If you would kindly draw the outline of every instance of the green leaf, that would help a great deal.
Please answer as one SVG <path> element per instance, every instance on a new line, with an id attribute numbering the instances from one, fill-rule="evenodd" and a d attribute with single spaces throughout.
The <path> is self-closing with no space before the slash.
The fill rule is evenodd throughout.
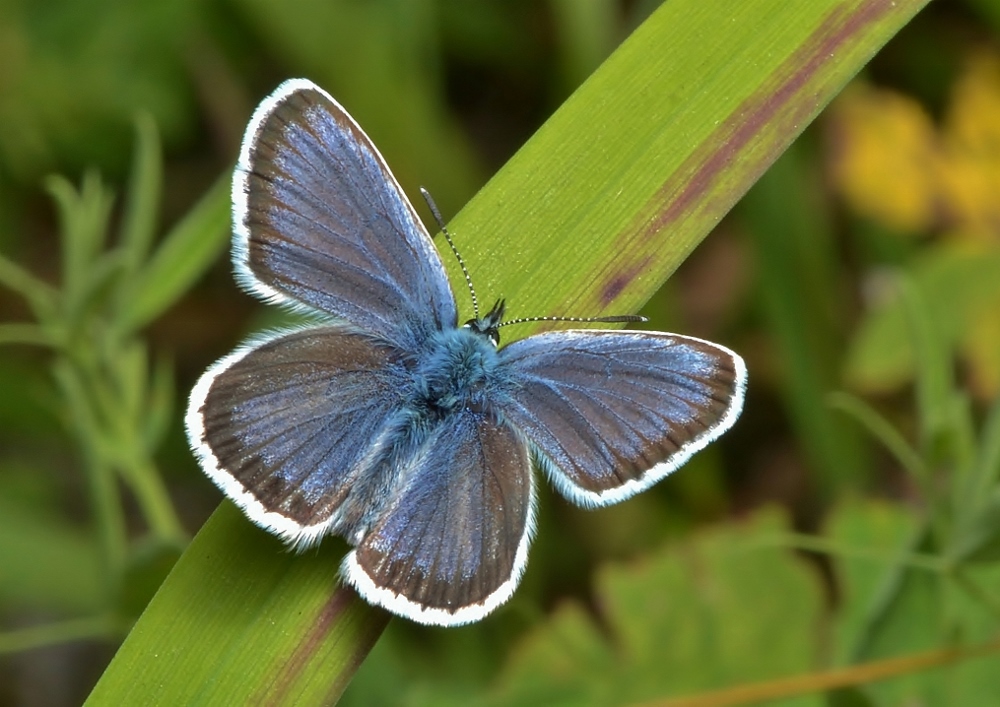
<path id="1" fill-rule="evenodd" d="M 995 318 L 996 307 L 1000 300 L 1000 279 L 995 276 L 1000 270 L 1000 247 L 950 241 L 923 247 L 906 271 L 926 300 L 935 329 L 952 349 L 962 344 L 968 352 L 969 340 L 977 323 L 983 318 Z M 852 386 L 862 390 L 880 392 L 891 390 L 912 379 L 916 364 L 914 344 L 907 320 L 902 297 L 898 290 L 874 307 L 867 313 L 853 339 L 846 367 L 846 375 Z"/>
<path id="2" fill-rule="evenodd" d="M 138 285 L 133 297 L 124 303 L 119 321 L 123 331 L 133 331 L 149 323 L 179 299 L 217 258 L 228 241 L 230 225 L 230 176 L 223 175 L 192 210 L 169 233 L 155 252 L 138 279 Z"/>
<path id="3" fill-rule="evenodd" d="M 630 37 L 462 211 L 452 226 L 483 300 L 506 294 L 512 314 L 629 312 L 639 307 L 847 80 L 924 4 L 924 0 L 881 2 L 829 0 L 795 4 L 780 0 L 747 0 L 738 4 L 693 0 L 666 2 Z M 316 702 L 329 696 L 315 684 L 317 680 L 343 685 L 384 623 L 383 613 L 353 604 L 345 614 L 321 613 L 337 598 L 333 568 L 344 546 L 328 540 L 316 556 L 292 557 L 225 504 L 199 534 L 140 620 L 93 693 L 90 704 L 161 704 L 256 700 L 286 705 L 293 695 Z M 144 305 L 131 314 L 130 326 L 138 326 L 163 307 Z M 453 283 L 463 282 L 456 262 L 445 257 Z M 531 333 L 526 325 L 516 335 Z"/>
<path id="4" fill-rule="evenodd" d="M 979 498 L 978 508 L 968 510 L 969 518 L 961 518 L 957 529 L 954 547 L 949 549 L 949 555 L 957 562 L 997 562 L 1000 558 L 1000 488 L 984 500 Z"/>
<path id="5" fill-rule="evenodd" d="M 894 657 L 934 648 L 969 648 L 969 658 L 975 655 L 974 647 L 996 638 L 997 617 L 959 582 L 950 581 L 947 575 L 844 555 L 835 558 L 841 600 L 835 635 L 837 661 L 865 661 L 880 657 Z M 866 686 L 865 691 L 879 705 L 921 704 L 930 707 L 990 704 L 1000 689 L 1000 679 L 995 660 L 964 660 L 949 667 L 923 671 Z M 828 524 L 825 536 L 838 545 L 884 549 L 888 556 L 922 547 L 921 532 L 908 508 L 872 502 L 850 502 L 837 507 Z M 967 571 L 968 582 L 994 591 L 1000 581 L 1000 564 Z"/>
<path id="6" fill-rule="evenodd" d="M 112 192 L 104 186 L 97 171 L 88 171 L 83 178 L 78 192 L 69 181 L 61 177 L 51 177 L 46 180 L 46 184 L 59 209 L 63 275 L 62 288 L 63 303 L 68 313 L 77 312 L 85 306 L 87 296 L 93 292 L 94 265 L 104 243 L 114 197 Z M 105 269 L 101 268 L 101 275 L 98 279 L 103 281 Z"/>
<path id="7" fill-rule="evenodd" d="M 138 115 L 135 120 L 136 138 L 129 184 L 125 197 L 124 211 L 120 245 L 126 272 L 134 278 L 138 274 L 137 269 L 144 262 L 154 237 L 162 187 L 163 169 L 157 127 L 151 115 L 144 112 Z"/>
<path id="8" fill-rule="evenodd" d="M 786 550 L 765 541 L 788 526 L 776 513 L 763 512 L 742 523 L 723 526 L 633 563 L 603 568 L 596 581 L 595 600 L 603 620 L 603 631 L 583 607 L 571 602 L 558 607 L 552 617 L 525 638 L 496 682 L 499 686 L 490 704 L 544 705 L 627 704 L 810 671 L 814 659 L 804 647 L 821 613 L 820 585 L 805 563 Z M 819 705 L 818 696 L 790 700 L 789 705 Z"/>
<path id="9" fill-rule="evenodd" d="M 634 311 L 655 292 L 697 244 L 854 73 L 926 2 L 869 2 L 834 0 L 804 3 L 758 0 L 738 4 L 674 0 L 663 4 L 552 117 L 450 224 L 483 301 L 506 295 L 509 315 L 628 313 Z M 461 273 L 451 258 L 444 259 L 453 283 L 461 283 Z M 512 331 L 512 336 L 527 336 L 533 328 L 525 325 Z M 460 308 L 470 308 L 461 288 L 456 286 Z"/>
<path id="10" fill-rule="evenodd" d="M 358 663 L 381 632 L 389 615 L 368 605 L 346 590 L 337 588 L 337 568 L 345 547 L 341 543 L 327 542 L 317 551 L 295 556 L 275 538 L 249 525 L 234 505 L 226 503 L 219 508 L 178 561 L 161 591 L 155 596 L 89 698 L 87 705 L 331 704 L 342 691 Z M 206 582 L 215 589 L 206 593 Z"/>
<path id="11" fill-rule="evenodd" d="M 922 591 L 924 582 L 938 582 L 937 573 L 914 567 L 904 560 L 913 552 L 920 549 L 919 540 L 924 534 L 913 515 L 901 507 L 875 503 L 864 504 L 850 501 L 837 506 L 826 521 L 822 537 L 840 547 L 864 549 L 874 555 L 858 556 L 844 552 L 832 555 L 838 572 L 838 588 L 843 600 L 839 618 L 835 627 L 836 663 L 854 662 L 932 646 L 934 642 L 933 631 L 919 640 L 892 640 L 884 636 L 892 632 L 892 619 L 885 616 L 900 602 L 899 596 L 906 592 L 905 578 L 909 577 Z M 927 626 L 934 621 L 927 611 L 914 615 L 894 614 L 910 633 L 927 632 Z"/>

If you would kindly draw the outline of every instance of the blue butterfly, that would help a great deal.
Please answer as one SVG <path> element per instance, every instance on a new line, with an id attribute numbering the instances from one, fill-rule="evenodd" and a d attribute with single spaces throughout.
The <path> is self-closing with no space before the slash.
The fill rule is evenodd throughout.
<path id="1" fill-rule="evenodd" d="M 433 241 L 375 146 L 347 112 L 326 92 L 306 80 L 289 80 L 259 105 L 249 124 L 233 179 L 234 227 L 232 257 L 238 282 L 263 300 L 321 317 L 324 323 L 256 337 L 210 367 L 193 388 L 186 419 L 189 440 L 206 474 L 252 521 L 301 549 L 329 534 L 342 536 L 354 547 L 342 562 L 342 576 L 367 601 L 424 624 L 458 625 L 481 619 L 511 597 L 524 571 L 535 520 L 534 464 L 571 501 L 587 508 L 616 503 L 652 486 L 732 426 L 743 405 L 747 369 L 739 356 L 724 347 L 692 337 L 645 331 L 574 330 L 543 333 L 498 348 L 504 303 L 460 327 L 456 302 Z"/>

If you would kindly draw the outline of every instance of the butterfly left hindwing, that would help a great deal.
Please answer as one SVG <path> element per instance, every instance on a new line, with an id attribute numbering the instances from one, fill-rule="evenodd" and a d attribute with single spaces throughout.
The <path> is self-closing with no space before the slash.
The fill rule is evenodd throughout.
<path id="1" fill-rule="evenodd" d="M 368 471 L 367 464 L 377 443 L 404 402 L 400 395 L 405 375 L 401 351 L 342 325 L 302 329 L 255 341 L 211 367 L 193 389 L 186 420 L 190 440 L 210 478 L 258 524 L 298 546 L 307 546 L 340 526 L 351 530 L 354 519 L 336 515 L 360 475 Z"/>

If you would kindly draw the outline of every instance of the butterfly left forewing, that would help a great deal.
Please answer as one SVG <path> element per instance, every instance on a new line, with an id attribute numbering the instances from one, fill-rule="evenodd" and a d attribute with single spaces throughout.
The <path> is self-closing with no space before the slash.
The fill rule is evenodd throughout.
<path id="1" fill-rule="evenodd" d="M 510 597 L 517 585 L 524 568 L 533 525 L 534 497 L 530 458 L 526 445 L 512 429 L 487 414 L 466 410 L 449 417 L 405 465 L 403 485 L 372 530 L 345 559 L 343 571 L 346 579 L 367 600 L 420 623 L 439 625 L 460 625 L 481 619 Z"/>
<path id="2" fill-rule="evenodd" d="M 530 440 L 540 465 L 563 495 L 582 506 L 613 504 L 643 490 L 671 472 L 731 427 L 742 409 L 747 373 L 742 358 L 724 347 L 695 338 L 657 332 L 563 331 L 528 337 L 501 350 L 501 356 L 519 382 L 512 401 L 504 407 L 505 418 Z"/>
<path id="3" fill-rule="evenodd" d="M 376 147 L 348 113 L 329 94 L 305 79 L 287 80 L 257 108 L 247 129 L 233 180 L 234 223 L 233 262 L 238 281 L 251 292 L 267 300 L 338 317 L 407 349 L 418 345 L 432 332 L 455 324 L 456 308 L 443 265 L 429 235 Z"/>

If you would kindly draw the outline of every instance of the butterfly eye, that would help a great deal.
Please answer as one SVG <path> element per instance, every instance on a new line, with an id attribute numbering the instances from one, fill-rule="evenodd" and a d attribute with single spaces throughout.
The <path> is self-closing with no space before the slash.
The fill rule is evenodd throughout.
<path id="1" fill-rule="evenodd" d="M 484 318 L 480 319 L 473 318 L 467 321 L 463 327 L 489 339 L 495 347 L 499 345 L 500 338 L 497 326 L 493 320 Z"/>

